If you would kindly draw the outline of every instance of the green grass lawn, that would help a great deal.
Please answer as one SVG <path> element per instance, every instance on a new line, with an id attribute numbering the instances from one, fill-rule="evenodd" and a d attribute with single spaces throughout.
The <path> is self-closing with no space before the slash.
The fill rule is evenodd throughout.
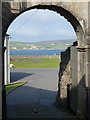
<path id="1" fill-rule="evenodd" d="M 14 64 L 14 68 L 59 68 L 60 60 L 61 59 L 53 58 L 36 58 L 30 59 L 33 61 L 25 62 L 22 60 L 28 60 L 28 58 L 19 58 L 20 61 L 20 59 L 24 62 L 19 62 L 13 61 L 10 63 Z"/>
<path id="2" fill-rule="evenodd" d="M 20 82 L 22 83 L 18 83 L 11 85 L 9 85 L 5 86 L 6 92 L 7 93 L 11 91 L 19 86 L 24 84 L 26 82 Z"/>

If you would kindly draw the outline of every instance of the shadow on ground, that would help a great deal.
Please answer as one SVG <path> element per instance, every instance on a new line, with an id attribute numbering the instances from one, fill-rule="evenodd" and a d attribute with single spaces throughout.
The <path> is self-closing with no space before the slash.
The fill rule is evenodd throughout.
<path id="1" fill-rule="evenodd" d="M 14 91 L 7 95 L 7 118 L 73 118 L 71 117 L 73 116 L 68 113 L 64 111 L 64 112 L 56 107 L 55 104 L 57 93 L 57 91 L 46 90 L 44 89 L 31 87 L 27 84 L 18 88 Z"/>
<path id="2" fill-rule="evenodd" d="M 11 82 L 15 82 L 26 77 L 33 75 L 35 73 L 30 73 L 18 72 L 10 72 L 10 80 Z"/>

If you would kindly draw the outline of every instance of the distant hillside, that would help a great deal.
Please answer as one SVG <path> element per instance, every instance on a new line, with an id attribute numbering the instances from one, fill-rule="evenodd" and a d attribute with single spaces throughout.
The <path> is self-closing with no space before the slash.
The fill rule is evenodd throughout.
<path id="1" fill-rule="evenodd" d="M 72 45 L 75 40 L 50 40 L 52 41 L 47 41 L 35 42 L 29 43 L 31 42 L 16 42 L 10 41 L 10 47 L 11 51 L 13 48 L 14 50 L 21 49 L 26 50 L 24 49 L 34 50 L 38 50 L 51 49 L 66 49 L 67 47 Z"/>
<path id="2" fill-rule="evenodd" d="M 75 41 L 77 40 L 51 40 L 49 41 L 45 41 L 35 42 L 38 44 L 59 44 L 57 43 L 63 44 L 61 43 L 66 44 L 71 44 Z"/>

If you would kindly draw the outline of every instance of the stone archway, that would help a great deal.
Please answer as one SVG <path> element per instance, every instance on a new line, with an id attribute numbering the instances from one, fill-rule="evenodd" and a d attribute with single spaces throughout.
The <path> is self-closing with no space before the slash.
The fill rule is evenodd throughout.
<path id="1" fill-rule="evenodd" d="M 36 8 L 39 9 L 48 9 L 54 11 L 58 13 L 62 16 L 64 16 L 65 20 L 66 18 L 68 22 L 70 22 L 74 29 L 76 33 L 79 45 L 80 45 L 84 42 L 80 42 L 80 39 L 83 38 L 84 38 L 84 30 L 82 25 L 83 25 L 76 15 L 71 11 L 73 10 L 69 10 L 67 6 L 69 5 L 67 4 L 71 4 L 69 3 L 66 4 L 68 5 L 64 5 L 64 3 L 60 3 L 59 5 L 57 4 L 54 5 L 50 3 L 48 5 L 46 2 L 42 4 L 41 2 L 41 4 L 37 2 L 34 6 L 33 4 L 29 6 L 27 2 L 27 7 L 24 6 L 25 2 L 21 4 L 21 2 L 20 5 L 21 5 L 20 8 L 18 8 L 17 7 L 19 3 L 15 2 L 15 4 L 11 2 L 12 3 L 3 3 L 3 9 L 5 9 L 4 5 L 5 7 L 7 4 L 8 8 L 12 6 L 13 7 L 8 10 L 12 9 L 11 10 L 11 11 L 8 12 L 12 12 L 8 14 L 10 15 L 6 17 L 4 14 L 4 11 L 3 14 L 3 21 L 6 21 L 7 23 L 6 25 L 2 23 L 4 25 L 2 25 L 4 29 L 3 30 L 3 37 L 4 37 L 7 30 L 12 21 L 21 14 L 26 11 L 32 9 Z M 13 10 L 15 9 L 17 10 L 18 11 Z M 21 10 L 18 10 L 16 9 L 20 9 Z M 15 5 L 16 3 L 16 7 Z M 14 8 L 15 6 L 16 8 Z M 6 18 L 8 19 L 5 19 Z"/>
<path id="2" fill-rule="evenodd" d="M 64 1 L 56 2 L 44 2 L 40 1 L 34 2 L 17 2 L 13 1 L 7 2 L 1 2 L 0 5 L 0 9 L 2 10 L 2 14 L 1 15 L 2 21 L 0 25 L 3 27 L 0 29 L 2 34 L 0 36 L 2 36 L 0 48 L 1 54 L 1 63 L 0 67 L 1 75 L 2 77 L 0 79 L 2 87 L 1 88 L 1 94 L 0 98 L 2 98 L 2 94 L 4 97 L 4 88 L 2 82 L 4 79 L 4 57 L 3 53 L 4 53 L 3 49 L 4 43 L 4 39 L 7 29 L 13 20 L 20 14 L 27 10 L 35 8 L 40 9 L 47 9 L 55 11 L 65 17 L 72 25 L 75 31 L 77 36 L 78 44 L 77 48 L 81 51 L 86 49 L 87 54 L 84 55 L 87 55 L 89 53 L 88 48 L 89 47 L 85 48 L 85 47 L 88 43 L 89 39 L 87 40 L 86 36 L 88 36 L 88 12 L 87 12 L 89 4 L 88 5 L 88 1 L 84 3 L 79 1 L 75 2 L 71 1 L 73 2 L 62 2 Z M 78 70 L 77 69 L 77 74 L 79 77 L 78 76 L 78 81 L 80 81 L 83 76 L 83 75 L 87 74 L 86 75 L 87 82 L 89 80 L 88 76 L 90 75 L 86 73 L 82 71 L 81 72 L 81 76 L 78 72 Z M 87 61 L 83 60 L 82 55 L 79 53 L 76 54 L 80 56 L 77 60 L 79 67 L 78 65 L 79 69 L 81 67 L 81 63 L 80 60 L 84 62 L 82 63 L 87 62 L 88 62 L 88 59 L 86 60 Z M 2 105 L 2 101 L 1 99 L 0 105 L 1 115 L 1 119 L 2 117 L 2 108 L 4 105 L 4 101 Z M 89 67 L 85 66 L 88 71 L 89 69 Z M 4 114 L 4 110 L 3 108 L 3 112 Z"/>

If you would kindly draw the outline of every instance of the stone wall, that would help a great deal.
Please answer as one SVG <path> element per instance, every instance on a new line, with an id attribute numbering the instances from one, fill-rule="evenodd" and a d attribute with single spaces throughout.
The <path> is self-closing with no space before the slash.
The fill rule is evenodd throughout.
<path id="1" fill-rule="evenodd" d="M 59 95 L 61 99 L 68 97 L 67 96 L 67 85 L 70 84 L 70 76 L 71 72 L 70 61 L 70 48 L 67 48 L 66 51 L 61 53 L 61 61 L 60 65 L 59 78 Z"/>
<path id="2" fill-rule="evenodd" d="M 67 85 L 69 84 L 70 86 L 71 82 L 71 67 L 70 54 L 70 47 L 68 47 L 65 51 L 61 53 L 61 58 L 60 69 L 58 77 L 59 75 L 59 83 L 58 81 L 59 91 L 58 90 L 59 97 L 60 99 L 64 99 L 67 98 Z M 75 42 L 74 41 L 73 46 L 77 46 L 77 42 Z"/>
<path id="3" fill-rule="evenodd" d="M 10 59 L 13 60 L 20 58 L 58 58 L 59 60 L 60 56 L 61 55 L 10 55 Z"/>

